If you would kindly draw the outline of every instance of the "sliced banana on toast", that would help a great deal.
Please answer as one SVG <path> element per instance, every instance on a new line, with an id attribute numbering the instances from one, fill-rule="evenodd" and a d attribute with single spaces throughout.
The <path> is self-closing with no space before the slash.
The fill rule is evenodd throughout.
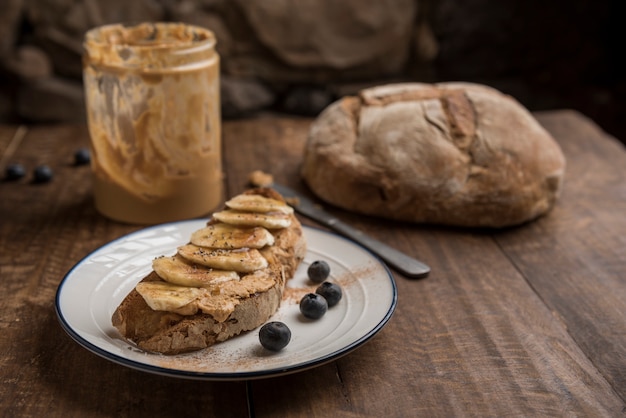
<path id="1" fill-rule="evenodd" d="M 278 200 L 258 195 L 242 194 L 236 196 L 225 203 L 228 208 L 240 211 L 267 213 L 276 212 L 287 214 L 293 213 L 293 208 L 285 203 Z"/>
<path id="2" fill-rule="evenodd" d="M 211 249 L 190 244 L 178 247 L 178 254 L 191 262 L 216 269 L 227 270 L 232 270 L 241 273 L 247 273 L 264 268 L 268 266 L 268 262 L 257 249 L 245 249 L 233 250 Z"/>
<path id="3" fill-rule="evenodd" d="M 274 237 L 267 229 L 258 226 L 246 227 L 239 227 L 223 223 L 211 224 L 204 228 L 192 233 L 190 242 L 196 246 L 218 249 L 262 248 L 268 245 L 274 245 Z"/>
<path id="4" fill-rule="evenodd" d="M 280 229 L 289 227 L 291 223 L 290 215 L 280 212 L 272 212 L 266 213 L 242 211 L 231 209 L 227 209 L 213 214 L 213 218 L 218 221 L 232 225 L 241 226 L 260 226 L 271 230 L 276 229 Z"/>
<path id="5" fill-rule="evenodd" d="M 111 317 L 112 324 L 123 336 L 145 351 L 166 354 L 174 354 L 199 350 L 259 327 L 273 315 L 280 305 L 287 280 L 292 278 L 305 253 L 306 243 L 300 222 L 281 195 L 269 188 L 256 188 L 230 199 L 222 211 L 216 212 L 206 225 L 193 232 L 187 244 L 171 251 L 175 253 L 154 259 L 152 269 L 121 302 Z"/>
<path id="6" fill-rule="evenodd" d="M 192 287 L 207 287 L 234 280 L 239 280 L 240 278 L 236 271 L 212 268 L 190 262 L 177 253 L 176 255 L 169 257 L 165 256 L 154 259 L 152 265 L 153 269 L 159 277 L 168 282 L 176 285 Z"/>
<path id="7" fill-rule="evenodd" d="M 150 308 L 157 311 L 175 311 L 188 305 L 195 300 L 201 297 L 206 292 L 200 288 L 175 285 L 171 283 L 160 281 L 145 281 L 137 284 L 135 288 L 138 293 L 142 296 Z"/>
<path id="8" fill-rule="evenodd" d="M 205 226 L 192 232 L 188 243 L 177 248 L 174 254 L 154 258 L 151 273 L 135 286 L 134 294 L 129 294 L 112 315 L 112 323 L 125 337 L 136 342 L 141 349 L 168 354 L 200 349 L 261 325 L 278 309 L 286 281 L 293 276 L 295 269 L 304 256 L 303 236 L 300 224 L 291 207 L 287 205 L 278 193 L 270 189 L 259 188 L 231 198 L 222 210 L 216 212 Z"/>

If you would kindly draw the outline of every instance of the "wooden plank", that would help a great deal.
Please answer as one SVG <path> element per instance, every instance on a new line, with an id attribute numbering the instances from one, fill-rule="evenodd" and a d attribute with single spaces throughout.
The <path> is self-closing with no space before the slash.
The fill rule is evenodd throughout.
<path id="1" fill-rule="evenodd" d="M 564 323 L 569 333 L 622 399 L 626 400 L 626 177 L 624 166 L 626 159 L 626 148 L 616 140 L 607 136 L 592 122 L 573 112 L 540 115 L 539 119 L 561 144 L 568 161 L 564 192 L 555 210 L 549 216 L 525 227 L 496 236 L 497 242 L 544 302 Z"/>
<path id="2" fill-rule="evenodd" d="M 29 180 L 0 183 L 0 276 L 3 286 L 3 296 L 0 300 L 0 354 L 0 367 L 3 383 L 0 393 L 0 416 L 92 417 L 138 416 L 212 416 L 239 417 L 248 415 L 245 382 L 224 383 L 188 381 L 153 375 L 128 369 L 100 358 L 84 349 L 70 339 L 59 326 L 54 312 L 54 299 L 57 286 L 69 269 L 83 257 L 103 244 L 139 228 L 109 221 L 96 212 L 91 199 L 91 183 L 88 166 L 78 167 L 73 165 L 73 151 L 88 144 L 86 127 L 80 126 L 31 127 L 14 156 L 30 170 L 39 164 L 49 164 L 56 174 L 49 184 L 34 185 Z"/>
<path id="3" fill-rule="evenodd" d="M 234 195 L 248 187 L 248 175 L 255 170 L 259 170 L 273 174 L 277 182 L 304 187 L 300 178 L 299 169 L 307 133 L 312 120 L 304 118 L 260 118 L 227 122 L 223 126 L 224 163 L 229 168 L 226 181 L 228 195 Z"/>
<path id="4" fill-rule="evenodd" d="M 4 176 L 4 172 L 8 164 L 13 163 L 11 160 L 15 151 L 19 146 L 27 130 L 27 128 L 23 126 L 0 125 L 0 179 Z"/>
<path id="5" fill-rule="evenodd" d="M 4 297 L 0 299 L 0 367 L 4 384 L 0 393 L 0 416 L 247 416 L 362 416 L 622 416 L 626 410 L 624 387 L 626 322 L 624 316 L 624 258 L 625 214 L 624 149 L 577 113 L 557 112 L 537 115 L 560 142 L 569 161 L 564 193 L 556 209 L 544 218 L 524 226 L 497 232 L 423 226 L 375 219 L 329 208 L 334 214 L 376 237 L 429 263 L 434 271 L 427 280 L 411 281 L 394 272 L 399 292 L 398 308 L 387 328 L 355 352 L 318 368 L 265 381 L 223 383 L 187 381 L 151 375 L 115 365 L 88 352 L 65 335 L 58 324 L 53 309 L 56 286 L 72 265 L 97 247 L 140 227 L 115 223 L 102 218 L 92 206 L 89 169 L 72 165 L 73 150 L 88 143 L 85 126 L 31 126 L 12 156 L 30 170 L 39 164 L 49 164 L 55 172 L 53 183 L 32 185 L 30 175 L 21 182 L 0 182 L 0 272 Z M 261 118 L 224 123 L 224 154 L 227 196 L 245 189 L 248 172 L 258 168 L 274 174 L 279 181 L 306 191 L 299 176 L 299 163 L 311 120 L 294 118 Z M 0 149 L 6 150 L 8 136 L 13 137 L 16 127 L 0 128 Z"/>
<path id="6" fill-rule="evenodd" d="M 254 382 L 252 394 L 257 416 L 273 416 L 285 414 L 292 416 L 325 416 L 332 411 L 348 416 L 448 416 L 452 415 L 493 416 L 513 415 L 530 416 L 572 415 L 577 416 L 613 416 L 621 413 L 624 403 L 570 335 L 560 318 L 554 315 L 502 248 L 494 233 L 412 225 L 378 220 L 333 210 L 335 214 L 380 239 L 426 261 L 433 269 L 431 276 L 424 281 L 410 281 L 396 274 L 400 298 L 397 311 L 386 329 L 359 350 L 329 365 L 297 375 L 272 379 L 272 385 Z M 232 172 L 242 173 L 258 167 L 274 174 L 279 180 L 301 188 L 298 167 L 308 128 L 306 121 L 276 120 L 269 124 L 250 122 L 239 123 L 231 130 L 225 128 L 226 158 Z M 245 178 L 229 178 L 230 188 L 240 188 Z M 262 161 L 249 155 L 263 156 Z M 274 154 L 275 145 L 282 150 Z M 559 231 L 548 231 L 543 234 L 554 234 Z"/>

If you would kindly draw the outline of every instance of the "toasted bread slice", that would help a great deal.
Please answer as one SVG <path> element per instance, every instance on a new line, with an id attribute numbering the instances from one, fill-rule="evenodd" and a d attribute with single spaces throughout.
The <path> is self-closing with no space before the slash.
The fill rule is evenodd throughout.
<path id="1" fill-rule="evenodd" d="M 274 238 L 258 250 L 267 261 L 267 266 L 253 271 L 238 272 L 233 280 L 232 272 L 218 277 L 230 277 L 228 280 L 208 280 L 206 284 L 198 285 L 198 280 L 190 279 L 191 286 L 179 286 L 185 283 L 184 270 L 176 270 L 175 280 L 168 281 L 167 276 L 161 269 L 161 276 L 154 271 L 149 274 L 123 300 L 112 316 L 112 323 L 124 337 L 136 343 L 138 347 L 146 351 L 167 354 L 172 354 L 200 350 L 262 325 L 274 314 L 280 305 L 286 281 L 291 278 L 305 253 L 306 247 L 301 224 L 291 211 L 276 211 L 273 206 L 263 219 L 265 225 L 273 225 L 269 231 Z M 272 189 L 258 188 L 243 193 L 266 198 L 285 204 L 282 196 Z M 224 247 L 228 248 L 228 236 L 218 239 L 220 249 L 216 253 L 223 255 Z M 256 225 L 247 223 L 243 226 L 235 223 L 233 227 L 252 231 Z M 275 213 L 281 221 L 280 225 L 266 222 L 267 217 L 271 218 Z M 209 225 L 221 223 L 219 215 L 213 217 Z M 258 201 L 254 200 L 257 207 L 249 212 L 259 215 Z M 238 232 L 236 242 L 246 242 Z M 211 269 L 205 265 L 197 265 L 198 269 Z M 245 214 L 245 205 L 236 209 Z M 233 248 L 233 251 L 245 251 L 245 248 Z M 184 252 L 175 255 L 184 258 Z M 192 260 L 182 261 L 194 265 Z M 290 222 L 284 223 L 285 215 Z"/>

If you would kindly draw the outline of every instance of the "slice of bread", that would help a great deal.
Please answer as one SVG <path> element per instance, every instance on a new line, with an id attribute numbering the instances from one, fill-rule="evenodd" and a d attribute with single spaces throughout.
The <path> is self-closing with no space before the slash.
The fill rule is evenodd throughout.
<path id="1" fill-rule="evenodd" d="M 262 325 L 274 314 L 280 305 L 286 281 L 291 278 L 305 253 L 306 246 L 301 225 L 280 194 L 270 188 L 258 188 L 249 190 L 227 202 L 226 209 L 213 216 L 206 231 L 194 233 L 194 237 L 202 236 L 201 243 L 218 246 L 222 248 L 200 247 L 195 251 L 203 256 L 192 261 L 182 259 L 190 254 L 180 253 L 160 263 L 157 269 L 163 276 L 176 267 L 175 280 L 170 282 L 153 270 L 129 293 L 112 315 L 112 323 L 125 338 L 134 342 L 142 350 L 165 354 L 172 354 L 200 350 Z M 215 269 L 215 262 L 205 259 L 214 253 L 224 255 L 225 251 L 239 252 L 258 251 L 267 261 L 267 266 L 250 272 L 247 265 L 235 274 L 231 271 L 223 272 Z M 271 237 L 248 239 L 242 231 L 259 232 L 259 222 L 270 226 L 266 229 L 273 235 L 273 244 Z M 229 220 L 234 210 L 236 214 L 236 225 L 226 225 L 236 229 L 230 241 L 219 218 Z M 250 241 L 266 243 L 261 249 L 249 250 L 247 246 Z M 181 286 L 187 271 L 194 286 Z M 216 240 L 209 236 L 214 229 L 222 234 Z M 209 283 L 198 287 L 198 282 L 207 279 Z M 246 199 L 253 201 L 246 210 Z M 206 265 L 199 265 L 196 261 L 207 261 Z M 272 204 L 255 205 L 260 201 Z M 229 207 L 230 201 L 237 209 Z"/>

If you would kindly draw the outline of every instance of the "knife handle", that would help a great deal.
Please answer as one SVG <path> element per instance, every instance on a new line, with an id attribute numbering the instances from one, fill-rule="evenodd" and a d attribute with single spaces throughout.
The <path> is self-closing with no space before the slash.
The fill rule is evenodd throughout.
<path id="1" fill-rule="evenodd" d="M 400 272 L 411 278 L 423 278 L 429 275 L 430 270 L 429 266 L 389 246 L 368 236 L 359 230 L 335 218 L 328 221 L 327 225 L 336 231 L 352 239 L 378 256 Z"/>

